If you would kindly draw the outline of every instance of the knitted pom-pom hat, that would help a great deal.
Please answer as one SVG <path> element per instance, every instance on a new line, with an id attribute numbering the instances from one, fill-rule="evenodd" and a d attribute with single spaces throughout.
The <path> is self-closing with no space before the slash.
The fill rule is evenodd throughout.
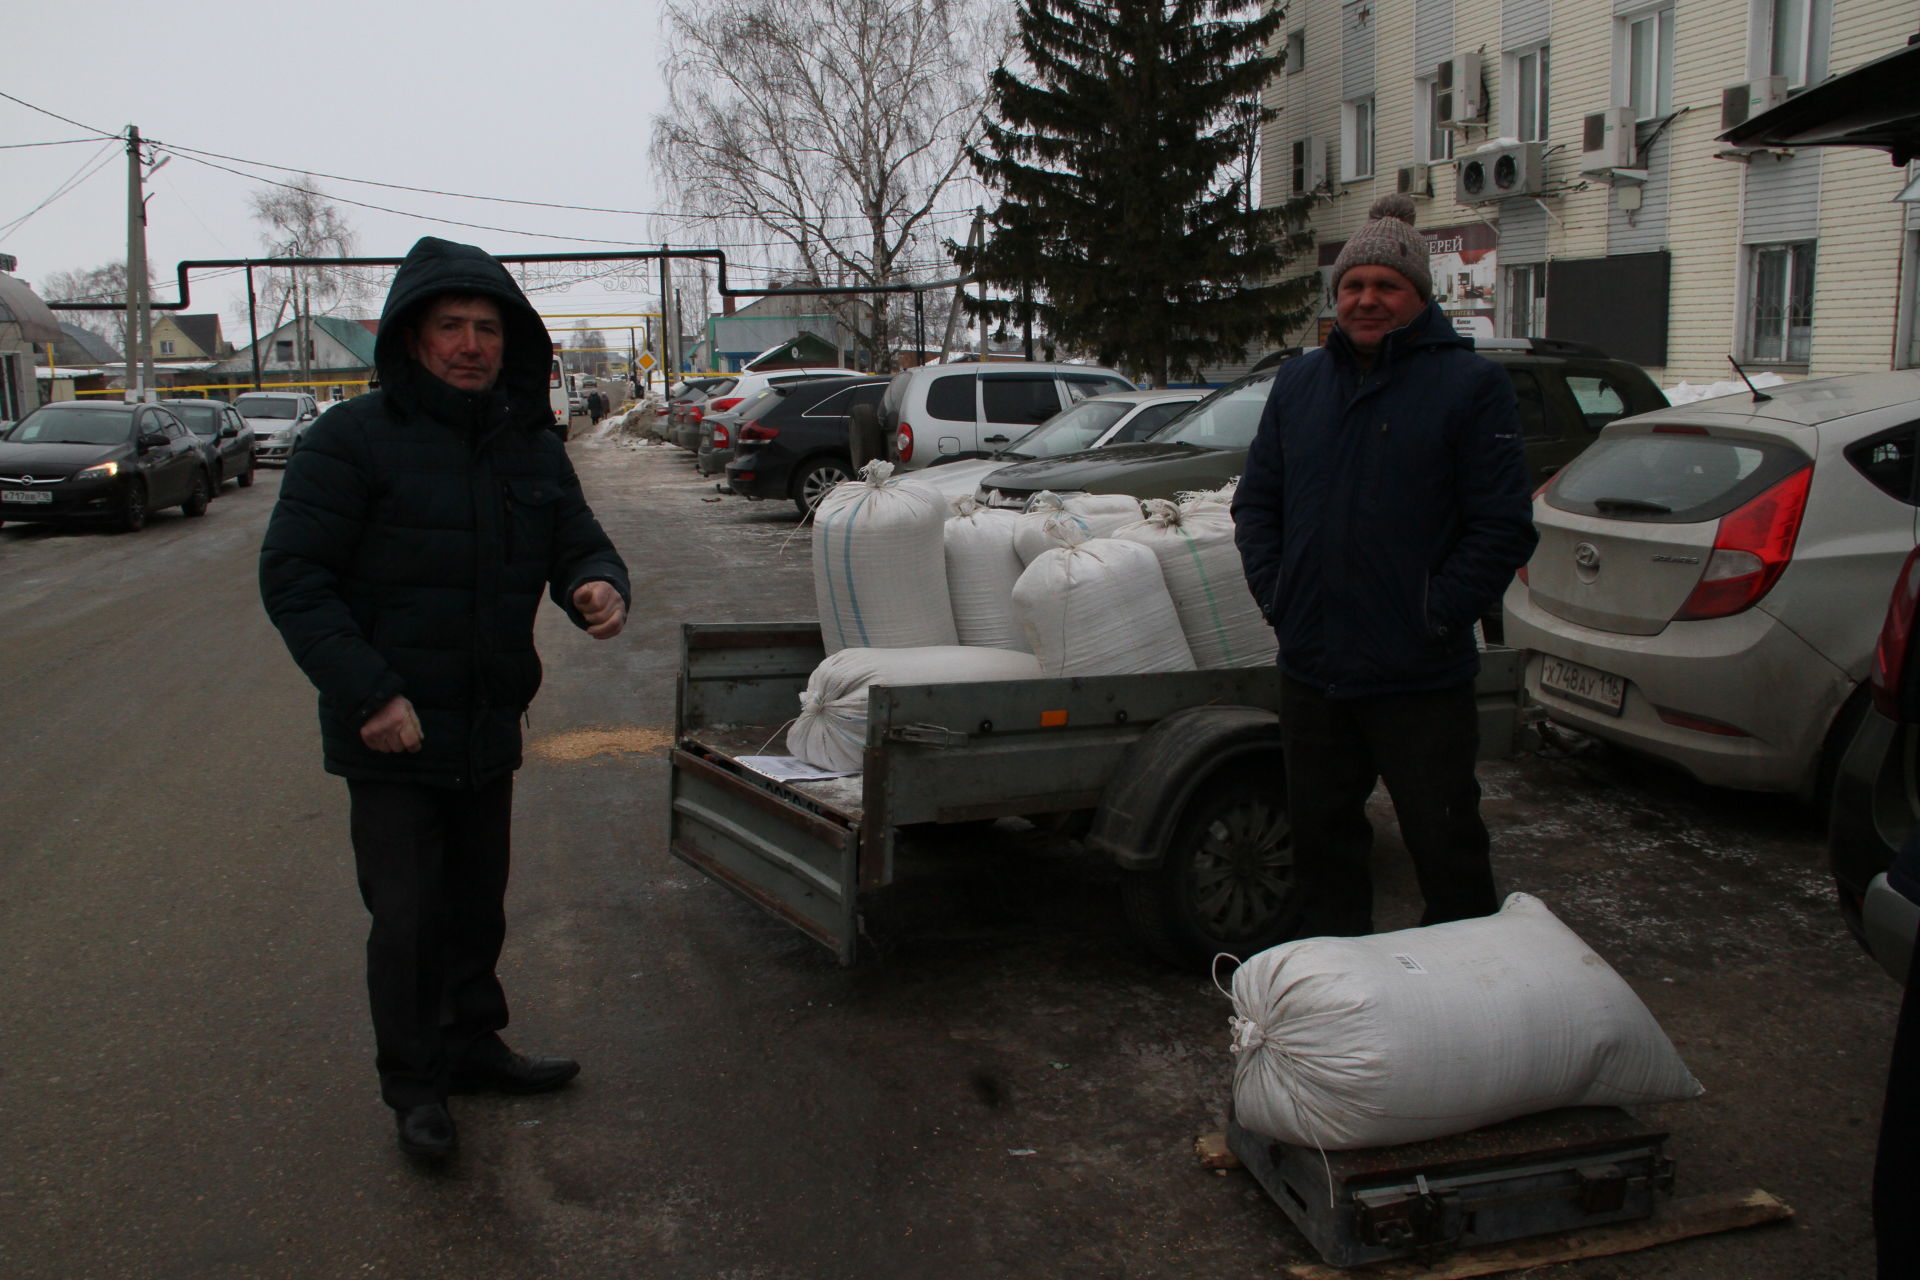
<path id="1" fill-rule="evenodd" d="M 1337 292 L 1341 278 L 1350 267 L 1365 265 L 1385 266 L 1398 272 L 1410 280 L 1423 302 L 1432 300 L 1432 284 L 1427 241 L 1414 227 L 1416 208 L 1412 200 L 1404 194 L 1381 196 L 1369 209 L 1369 220 L 1345 243 L 1334 264 L 1332 285 Z"/>

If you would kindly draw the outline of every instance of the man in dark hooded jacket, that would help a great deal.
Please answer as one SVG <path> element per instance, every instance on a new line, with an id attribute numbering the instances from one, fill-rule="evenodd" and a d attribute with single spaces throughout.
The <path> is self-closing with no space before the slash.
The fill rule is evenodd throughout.
<path id="1" fill-rule="evenodd" d="M 509 1012 L 494 968 L 504 939 L 513 771 L 521 764 L 520 722 L 542 679 L 532 627 L 543 591 L 592 637 L 608 639 L 623 628 L 630 590 L 624 564 L 588 508 L 563 447 L 548 428 L 551 338 L 504 266 L 481 250 L 428 237 L 418 241 L 396 274 L 375 341 L 381 389 L 331 408 L 311 429 L 289 462 L 259 562 L 263 601 L 295 660 L 317 689 L 325 768 L 347 780 L 358 882 L 370 915 L 368 982 L 383 1100 L 397 1112 L 399 1145 L 414 1156 L 443 1157 L 456 1142 L 446 1095 L 483 1090 L 530 1094 L 562 1086 L 579 1071 L 575 1061 L 518 1055 L 499 1038 Z"/>
<path id="2" fill-rule="evenodd" d="M 1232 504 L 1248 586 L 1279 637 L 1286 781 L 1303 928 L 1322 935 L 1372 932 L 1371 833 L 1364 806 L 1377 781 L 1384 779 L 1426 903 L 1423 924 L 1488 914 L 1498 907 L 1474 769 L 1477 752 L 1475 623 L 1493 604 L 1536 543 L 1514 391 L 1506 373 L 1474 351 L 1433 301 L 1426 240 L 1413 227 L 1413 202 L 1393 195 L 1379 201 L 1336 259 L 1333 276 L 1337 324 L 1325 345 L 1280 367 Z"/>

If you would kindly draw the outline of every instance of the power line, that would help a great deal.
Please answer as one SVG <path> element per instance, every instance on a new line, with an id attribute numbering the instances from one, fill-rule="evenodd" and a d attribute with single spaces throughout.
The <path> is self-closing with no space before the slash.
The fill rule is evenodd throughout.
<path id="1" fill-rule="evenodd" d="M 83 162 L 79 169 L 42 201 L 20 217 L 0 226 L 0 235 L 9 234 L 16 230 L 33 216 L 82 184 L 113 158 L 112 139 L 109 144 Z"/>
<path id="2" fill-rule="evenodd" d="M 76 121 L 7 93 L 0 91 L 0 96 L 39 113 L 73 126 L 88 131 L 105 138 L 122 138 L 125 134 L 104 130 Z"/>
<path id="3" fill-rule="evenodd" d="M 96 137 L 81 138 L 36 142 L 5 144 L 0 144 L 0 150 L 23 149 L 28 148 L 58 146 L 98 141 Z"/>

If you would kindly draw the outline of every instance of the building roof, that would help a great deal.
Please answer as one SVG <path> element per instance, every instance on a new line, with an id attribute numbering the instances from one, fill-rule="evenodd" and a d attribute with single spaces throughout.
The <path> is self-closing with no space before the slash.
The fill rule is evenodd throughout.
<path id="1" fill-rule="evenodd" d="M 120 363 L 123 359 L 122 353 L 105 339 L 91 331 L 69 322 L 60 322 L 59 327 L 62 333 L 58 346 L 63 359 L 72 354 L 77 354 L 79 358 L 74 363 Z"/>
<path id="2" fill-rule="evenodd" d="M 209 357 L 221 357 L 221 329 L 220 318 L 217 313 L 197 313 L 193 314 L 173 314 L 170 318 L 183 335 Z"/>
<path id="3" fill-rule="evenodd" d="M 25 283 L 4 272 L 0 272 L 0 321 L 17 325 L 27 341 L 50 342 L 57 341 L 60 335 L 58 321 L 42 299 Z"/>
<path id="4" fill-rule="evenodd" d="M 367 328 L 367 322 L 331 316 L 313 316 L 312 322 L 342 345 L 368 368 L 375 367 L 375 333 Z"/>

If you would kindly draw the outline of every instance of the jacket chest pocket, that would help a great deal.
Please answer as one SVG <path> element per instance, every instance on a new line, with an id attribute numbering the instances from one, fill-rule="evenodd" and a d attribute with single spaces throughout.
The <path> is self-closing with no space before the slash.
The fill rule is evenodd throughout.
<path id="1" fill-rule="evenodd" d="M 561 490 L 557 483 L 544 479 L 508 479 L 502 483 L 506 559 L 527 558 L 544 559 L 552 540 Z"/>

